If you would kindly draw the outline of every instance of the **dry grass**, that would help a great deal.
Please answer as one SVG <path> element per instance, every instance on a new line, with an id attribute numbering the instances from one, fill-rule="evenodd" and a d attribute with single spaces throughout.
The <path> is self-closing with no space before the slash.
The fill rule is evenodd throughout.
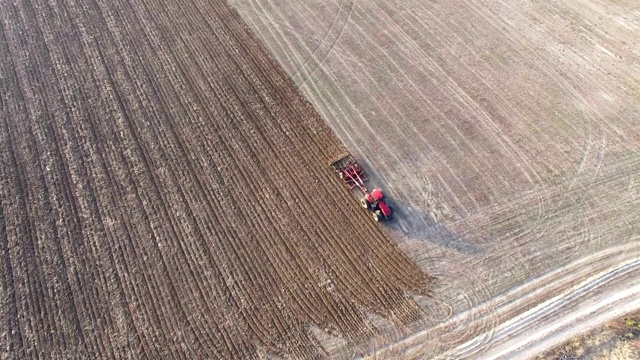
<path id="1" fill-rule="evenodd" d="M 640 311 L 623 316 L 603 325 L 582 336 L 574 338 L 540 356 L 535 358 L 539 360 L 546 359 L 552 359 L 565 360 L 574 359 L 586 360 L 590 359 L 597 360 L 617 360 L 640 359 Z"/>

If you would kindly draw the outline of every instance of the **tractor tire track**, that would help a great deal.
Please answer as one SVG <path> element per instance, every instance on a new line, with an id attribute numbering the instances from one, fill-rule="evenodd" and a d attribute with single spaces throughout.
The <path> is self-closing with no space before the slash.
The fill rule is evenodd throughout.
<path id="1" fill-rule="evenodd" d="M 335 46 L 301 89 L 349 150 L 377 170 L 374 175 L 402 205 L 402 219 L 390 231 L 401 247 L 428 271 L 447 282 L 436 287 L 436 298 L 418 302 L 430 314 L 442 314 L 440 323 L 425 321 L 416 338 L 389 330 L 375 337 L 370 346 L 359 347 L 331 345 L 331 355 L 346 358 L 364 352 L 368 357 L 469 358 L 528 356 L 541 347 L 526 339 L 526 328 L 538 326 L 536 336 L 548 343 L 557 334 L 565 336 L 572 311 L 608 311 L 606 306 L 633 306 L 632 296 L 637 290 L 630 271 L 623 276 L 602 276 L 603 282 L 574 294 L 571 301 L 540 315 L 526 316 L 512 328 L 507 325 L 551 296 L 572 296 L 568 290 L 613 266 L 611 257 L 591 256 L 637 244 L 638 158 L 638 69 L 638 11 L 630 2 L 608 3 L 596 0 L 545 2 L 467 1 L 355 3 L 348 22 Z M 318 44 L 317 34 L 324 34 L 337 8 L 318 3 L 300 7 L 272 0 L 230 1 L 289 74 L 304 74 L 305 62 Z M 604 289 L 623 289 L 626 282 L 631 288 L 619 299 L 612 293 L 607 303 Z M 589 308 L 589 296 L 600 296 L 605 307 Z M 632 252 L 615 255 L 623 261 L 634 261 Z"/>
<path id="2" fill-rule="evenodd" d="M 367 313 L 375 313 L 404 326 L 420 321 L 424 315 L 410 295 L 428 295 L 431 279 L 394 245 L 337 178 L 326 162 L 345 149 L 234 11 L 224 2 L 189 1 L 181 4 L 160 0 L 118 0 L 108 4 L 98 1 L 23 0 L 0 4 L 0 53 L 2 144 L 0 183 L 0 255 L 7 261 L 1 272 L 2 323 L 11 331 L 1 334 L 2 348 L 24 356 L 77 357 L 257 358 L 269 355 L 309 358 L 329 356 L 311 331 L 317 329 L 359 345 L 378 333 Z"/>

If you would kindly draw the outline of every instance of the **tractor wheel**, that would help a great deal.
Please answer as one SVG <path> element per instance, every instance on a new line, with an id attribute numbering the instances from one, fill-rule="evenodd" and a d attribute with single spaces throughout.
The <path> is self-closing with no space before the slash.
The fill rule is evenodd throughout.
<path id="1" fill-rule="evenodd" d="M 363 197 L 360 201 L 361 205 L 364 209 L 370 210 L 371 209 L 371 205 L 367 199 Z"/>
<path id="2" fill-rule="evenodd" d="M 373 217 L 376 222 L 380 222 L 383 218 L 384 216 L 381 211 L 377 210 L 374 212 L 373 213 Z"/>

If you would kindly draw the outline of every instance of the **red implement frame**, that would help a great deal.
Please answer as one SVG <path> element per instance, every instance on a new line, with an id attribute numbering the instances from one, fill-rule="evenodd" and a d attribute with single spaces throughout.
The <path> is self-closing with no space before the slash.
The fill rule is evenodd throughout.
<path id="1" fill-rule="evenodd" d="M 364 171 L 351 155 L 344 155 L 337 160 L 331 163 L 332 166 L 350 189 L 357 187 L 366 195 L 368 192 L 365 183 L 368 179 Z"/>
<path id="2" fill-rule="evenodd" d="M 364 196 L 361 200 L 362 206 L 373 212 L 375 221 L 390 220 L 392 216 L 392 210 L 390 206 L 385 203 L 383 199 L 384 195 L 380 189 L 374 189 L 370 194 L 364 184 L 368 179 L 364 171 L 350 154 L 343 154 L 330 164 L 340 176 L 349 189 L 358 188 L 363 192 Z"/>

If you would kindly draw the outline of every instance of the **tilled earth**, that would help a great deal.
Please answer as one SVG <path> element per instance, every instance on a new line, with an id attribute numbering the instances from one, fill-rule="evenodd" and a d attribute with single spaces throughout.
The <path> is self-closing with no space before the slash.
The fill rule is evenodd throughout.
<path id="1" fill-rule="evenodd" d="M 393 199 L 397 215 L 389 230 L 394 240 L 429 273 L 440 279 L 434 300 L 421 302 L 431 321 L 410 337 L 390 333 L 372 342 L 367 352 L 372 358 L 524 358 L 598 322 L 640 306 L 640 97 L 640 9 L 637 1 L 581 0 L 540 1 L 518 0 L 357 1 L 349 0 L 298 2 L 279 0 L 230 0 L 346 146 L 375 171 L 375 180 Z M 326 343 L 332 353 L 348 358 L 352 350 Z"/>
<path id="2" fill-rule="evenodd" d="M 398 325 L 411 324 L 425 316 L 411 295 L 428 294 L 431 279 L 399 251 L 328 166 L 329 160 L 346 150 L 243 23 L 238 14 L 222 1 L 115 0 L 111 1 L 16 0 L 0 2 L 0 348 L 1 358 L 250 358 L 269 354 L 311 357 L 324 354 L 316 339 L 334 334 L 338 343 L 358 344 L 379 332 L 383 317 Z"/>

